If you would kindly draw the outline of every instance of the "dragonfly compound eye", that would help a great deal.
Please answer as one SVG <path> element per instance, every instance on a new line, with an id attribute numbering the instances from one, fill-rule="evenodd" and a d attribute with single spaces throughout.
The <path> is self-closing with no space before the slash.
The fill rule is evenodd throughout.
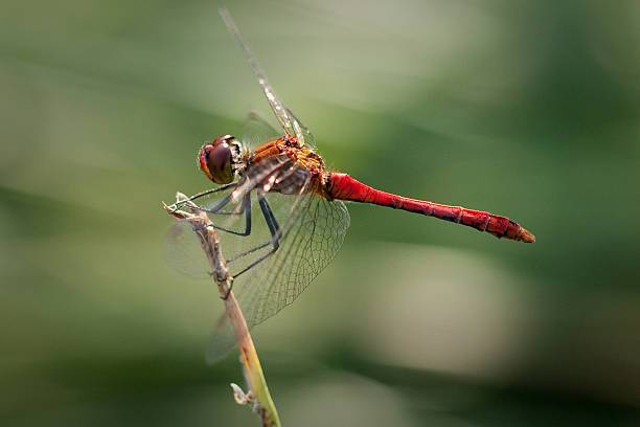
<path id="1" fill-rule="evenodd" d="M 216 138 L 213 143 L 205 144 L 201 149 L 199 158 L 200 168 L 210 180 L 218 184 L 224 184 L 232 182 L 234 177 L 234 173 L 232 165 L 232 149 L 229 143 L 233 140 L 233 137 L 226 135 Z"/>

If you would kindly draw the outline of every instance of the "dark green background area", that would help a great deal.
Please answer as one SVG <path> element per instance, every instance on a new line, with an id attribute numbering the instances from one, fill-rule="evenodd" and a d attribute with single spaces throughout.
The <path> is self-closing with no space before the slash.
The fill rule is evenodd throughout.
<path id="1" fill-rule="evenodd" d="M 312 130 L 329 165 L 387 191 L 509 215 L 532 230 L 539 240 L 534 246 L 502 241 L 460 226 L 389 209 L 350 204 L 352 224 L 340 255 L 297 302 L 254 332 L 272 392 L 285 425 L 502 426 L 640 426 L 640 226 L 640 4 L 636 1 L 398 1 L 376 4 L 370 2 L 293 0 L 280 2 L 234 2 L 228 7 L 282 98 Z M 254 416 L 232 402 L 229 382 L 241 382 L 240 367 L 233 356 L 208 368 L 203 352 L 221 307 L 215 288 L 206 281 L 192 281 L 166 267 L 163 238 L 171 223 L 159 202 L 172 200 L 177 189 L 189 194 L 209 187 L 194 161 L 200 143 L 219 134 L 239 132 L 247 110 L 269 110 L 237 46 L 222 24 L 215 2 L 23 1 L 3 2 L 0 25 L 0 422 L 3 426 L 136 425 L 177 426 L 256 425 Z"/>

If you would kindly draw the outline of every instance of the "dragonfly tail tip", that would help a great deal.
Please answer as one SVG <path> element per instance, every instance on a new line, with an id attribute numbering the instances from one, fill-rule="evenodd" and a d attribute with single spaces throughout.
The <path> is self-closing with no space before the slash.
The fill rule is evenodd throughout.
<path id="1" fill-rule="evenodd" d="M 522 241 L 526 243 L 535 243 L 536 239 L 535 235 L 523 227 L 520 236 Z"/>

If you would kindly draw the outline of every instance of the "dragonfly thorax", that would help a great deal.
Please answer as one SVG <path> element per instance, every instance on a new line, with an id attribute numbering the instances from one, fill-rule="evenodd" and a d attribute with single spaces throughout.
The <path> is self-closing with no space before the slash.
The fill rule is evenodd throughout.
<path id="1" fill-rule="evenodd" d="M 243 158 L 242 154 L 244 150 L 241 142 L 231 135 L 224 135 L 216 138 L 210 143 L 205 143 L 200 150 L 198 157 L 199 167 L 209 179 L 218 184 L 226 184 L 232 182 L 238 173 L 242 172 L 246 167 L 246 163 Z"/>

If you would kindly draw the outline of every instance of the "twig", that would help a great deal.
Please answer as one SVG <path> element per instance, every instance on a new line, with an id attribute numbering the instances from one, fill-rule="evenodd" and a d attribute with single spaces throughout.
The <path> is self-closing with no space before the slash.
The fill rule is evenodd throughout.
<path id="1" fill-rule="evenodd" d="M 251 336 L 243 314 L 237 301 L 231 289 L 233 279 L 229 274 L 217 234 L 207 214 L 190 201 L 188 197 L 181 193 L 176 194 L 176 205 L 169 206 L 163 203 L 164 209 L 176 219 L 188 222 L 199 239 L 211 267 L 212 277 L 225 304 L 227 316 L 233 327 L 235 334 L 245 378 L 250 391 L 246 393 L 236 384 L 231 384 L 236 402 L 243 405 L 252 404 L 253 410 L 259 414 L 263 426 L 276 427 L 281 426 L 277 411 L 268 389 L 267 383 Z"/>

